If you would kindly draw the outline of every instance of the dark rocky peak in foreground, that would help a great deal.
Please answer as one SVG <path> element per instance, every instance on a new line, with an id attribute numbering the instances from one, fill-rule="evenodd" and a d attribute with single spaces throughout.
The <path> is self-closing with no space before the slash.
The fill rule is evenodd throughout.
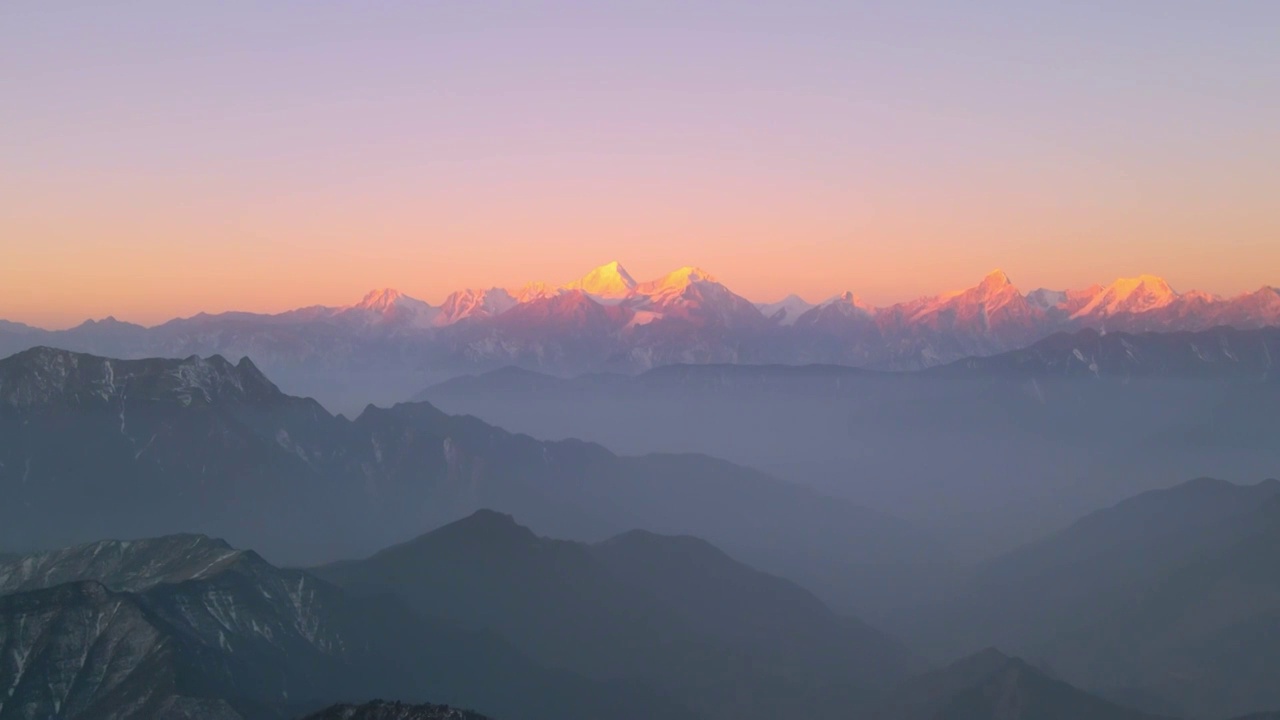
<path id="1" fill-rule="evenodd" d="M 23 556 L 0 557 L 0 594 L 33 590 L 79 580 L 95 580 L 115 590 L 138 592 L 163 582 L 178 582 L 211 576 L 245 557 L 245 552 L 234 549 L 223 541 L 200 535 L 175 535 L 158 538 L 130 541 L 108 540 Z"/>
<path id="2" fill-rule="evenodd" d="M 118 360 L 46 347 L 37 347 L 0 360 L 0 404 L 18 408 L 33 408 L 45 406 L 67 406 L 90 407 L 121 403 L 129 398 L 186 405 L 232 402 L 249 404 L 268 403 L 285 397 L 247 357 L 234 365 L 220 355 L 203 358 L 193 356 L 183 359 Z"/>

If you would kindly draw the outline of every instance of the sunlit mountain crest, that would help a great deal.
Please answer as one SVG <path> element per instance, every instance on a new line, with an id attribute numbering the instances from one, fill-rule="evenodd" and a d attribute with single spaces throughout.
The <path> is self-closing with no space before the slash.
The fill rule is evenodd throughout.
<path id="1" fill-rule="evenodd" d="M 1072 317 L 1085 317 L 1093 315 L 1112 315 L 1124 312 L 1143 312 L 1167 306 L 1176 301 L 1179 296 L 1164 279 L 1150 275 L 1142 275 L 1134 278 L 1124 278 L 1118 279 L 1097 293 L 1089 303 L 1073 313 Z"/>
<path id="2" fill-rule="evenodd" d="M 805 314 L 828 306 L 847 316 L 863 317 L 889 310 L 911 322 L 924 322 L 941 313 L 963 312 L 969 306 L 988 316 L 999 312 L 1060 317 L 1079 323 L 1121 315 L 1135 315 L 1183 305 L 1180 315 L 1228 304 L 1249 305 L 1253 312 L 1280 317 L 1280 291 L 1268 286 L 1256 292 L 1226 299 L 1201 291 L 1176 292 L 1165 279 L 1148 274 L 1078 289 L 1060 290 L 1041 288 L 1023 294 L 1003 270 L 993 270 L 975 286 L 885 306 L 867 303 L 850 290 L 813 305 L 794 293 L 774 303 L 752 303 L 761 317 L 783 327 L 793 325 Z M 708 271 L 688 265 L 656 279 L 639 282 L 616 260 L 596 268 L 576 280 L 561 286 L 535 280 L 517 288 L 464 289 L 450 294 L 438 307 L 391 288 L 374 289 L 355 305 L 338 308 L 315 308 L 310 310 L 335 314 L 354 309 L 370 311 L 385 320 L 406 320 L 419 327 L 443 327 L 467 318 L 497 316 L 520 304 L 543 301 L 567 292 L 581 291 L 596 302 L 626 305 L 632 309 L 661 314 L 662 308 L 676 305 L 689 310 L 709 302 L 738 304 L 739 297 Z M 635 324 L 645 324 L 654 318 L 649 315 Z"/>
<path id="3" fill-rule="evenodd" d="M 594 297 L 609 299 L 621 299 L 627 297 L 636 289 L 637 283 L 619 262 L 614 261 L 594 269 L 581 278 L 564 286 L 564 290 L 581 290 Z"/>

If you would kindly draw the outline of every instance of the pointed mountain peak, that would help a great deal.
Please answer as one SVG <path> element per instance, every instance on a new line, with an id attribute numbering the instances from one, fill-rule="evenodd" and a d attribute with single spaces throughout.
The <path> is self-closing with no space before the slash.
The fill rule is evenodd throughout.
<path id="1" fill-rule="evenodd" d="M 1144 274 L 1134 277 L 1120 278 L 1100 289 L 1092 299 L 1072 315 L 1073 319 L 1091 316 L 1103 316 L 1127 313 L 1139 313 L 1167 306 L 1177 300 L 1178 294 L 1164 279 L 1158 276 Z"/>
<path id="2" fill-rule="evenodd" d="M 710 282 L 718 282 L 718 280 L 708 272 L 698 267 L 692 266 L 685 266 L 674 271 L 667 276 L 667 279 L 681 281 L 686 283 L 703 281 Z"/>
<path id="3" fill-rule="evenodd" d="M 399 547 L 409 547 L 426 543 L 442 542 L 470 547 L 495 549 L 526 545 L 539 542 L 539 538 L 532 530 L 518 523 L 512 515 L 488 509 L 479 509 L 471 515 L 437 529 Z M 395 548 L 389 550 L 394 552 Z"/>
<path id="4" fill-rule="evenodd" d="M 637 285 L 636 281 L 616 260 L 594 269 L 581 278 L 564 287 L 569 290 L 581 290 L 587 293 L 598 297 L 615 299 L 625 297 L 631 293 Z"/>
<path id="5" fill-rule="evenodd" d="M 995 269 L 986 275 L 979 286 L 986 289 L 1001 289 L 1013 285 L 1007 274 L 1002 269 Z"/>
<path id="6" fill-rule="evenodd" d="M 706 271 L 694 266 L 686 266 L 671 272 L 661 278 L 641 284 L 636 289 L 642 294 L 651 295 L 680 292 L 692 285 L 699 282 L 718 283 L 717 279 Z"/>
<path id="7" fill-rule="evenodd" d="M 412 303 L 417 304 L 422 302 L 408 296 L 393 288 L 382 288 L 371 290 L 363 298 L 355 307 L 361 309 L 384 312 L 405 303 Z"/>
<path id="8" fill-rule="evenodd" d="M 866 303 L 858 296 L 851 291 L 846 291 L 832 298 L 829 302 L 851 305 L 857 307 L 867 307 Z"/>

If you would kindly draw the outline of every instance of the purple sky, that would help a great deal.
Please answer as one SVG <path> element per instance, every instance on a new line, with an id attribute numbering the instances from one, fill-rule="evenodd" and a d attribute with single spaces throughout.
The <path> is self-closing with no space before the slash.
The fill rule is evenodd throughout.
<path id="1" fill-rule="evenodd" d="M 878 303 L 968 285 L 1000 266 L 1023 288 L 1078 286 L 1144 272 L 1165 275 L 1178 288 L 1233 293 L 1280 281 L 1280 44 L 1280 2 L 825 2 L 599 3 L 10 2 L 0 6 L 0 317 L 56 327 L 107 314 L 143 322 L 221 309 L 269 310 L 353 302 L 371 287 L 392 286 L 433 302 L 457 287 L 566 281 L 607 260 L 619 259 L 638 277 L 654 277 L 681 265 L 701 265 L 753 300 L 770 300 L 794 290 L 815 300 L 848 289 Z"/>

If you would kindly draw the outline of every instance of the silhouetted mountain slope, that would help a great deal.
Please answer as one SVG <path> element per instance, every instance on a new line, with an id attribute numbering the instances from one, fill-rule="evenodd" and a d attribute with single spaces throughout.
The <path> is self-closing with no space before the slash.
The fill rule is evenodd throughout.
<path id="1" fill-rule="evenodd" d="M 855 715 L 864 720 L 1068 720 L 1155 720 L 1156 716 L 1146 714 L 1095 697 L 1056 679 L 1020 659 L 1009 657 L 991 647 L 947 666 L 910 679 L 887 693 L 883 698 Z"/>
<path id="2" fill-rule="evenodd" d="M 593 541 L 639 526 L 665 533 L 697 533 L 764 569 L 789 573 L 827 596 L 856 600 L 900 591 L 893 583 L 921 564 L 935 562 L 936 546 L 900 521 L 730 463 L 693 455 L 619 457 L 596 445 L 575 441 L 549 443 L 511 434 L 470 417 L 451 417 L 424 403 L 367 409 L 354 421 L 329 415 L 315 402 L 283 395 L 246 360 L 235 366 L 219 358 L 123 362 L 41 348 L 0 361 L 0 489 L 8 501 L 0 506 L 0 544 L 12 549 L 58 546 L 104 537 L 132 537 L 192 531 L 220 536 L 288 562 L 314 562 L 367 553 L 488 507 L 519 514 L 540 532 Z"/>
<path id="3" fill-rule="evenodd" d="M 1165 491 L 1147 493 L 1086 517 L 1068 529 L 982 566 L 970 591 L 938 615 L 920 614 L 915 625 L 918 641 L 955 649 L 985 641 L 998 641 L 1032 657 L 1042 658 L 1061 676 L 1079 686 L 1104 690 L 1108 696 L 1131 698 L 1145 706 L 1176 707 L 1195 717 L 1224 717 L 1280 705 L 1280 658 L 1274 638 L 1280 637 L 1280 578 L 1274 561 L 1280 551 L 1280 483 L 1274 480 L 1247 487 L 1202 478 Z"/>
<path id="4" fill-rule="evenodd" d="M 835 717 L 878 685 L 900 678 L 915 665 L 903 648 L 870 628 L 836 617 L 814 597 L 792 584 L 744 566 L 703 541 L 634 532 L 594 545 L 540 538 L 508 516 L 485 511 L 365 559 L 318 568 L 316 573 L 353 590 L 394 594 L 426 616 L 446 618 L 469 626 L 493 628 L 539 661 L 599 679 L 638 678 L 713 717 L 773 717 L 795 711 L 814 717 Z"/>
<path id="5" fill-rule="evenodd" d="M 1015 657 L 985 680 L 952 696 L 934 716 L 934 720 L 1155 720 L 1154 716 L 1107 702 L 1044 674 Z"/>
<path id="6" fill-rule="evenodd" d="M 885 692 L 861 711 L 864 720 L 931 720 L 956 695 L 983 682 L 1003 669 L 1012 659 L 993 648 L 989 648 L 944 667 L 935 669 L 909 679 Z"/>
<path id="7" fill-rule="evenodd" d="M 1246 487 L 1203 477 L 1166 490 L 1147 492 L 1085 517 L 1064 530 L 983 564 L 973 576 L 971 589 L 938 624 L 957 639 L 947 649 L 954 651 L 992 641 L 1025 653 L 1058 633 L 1090 624 L 1136 590 L 1189 561 L 1229 548 L 1258 526 L 1257 510 L 1271 499 L 1280 497 L 1280 482 L 1271 480 Z M 919 628 L 928 631 L 927 622 Z"/>
<path id="8" fill-rule="evenodd" d="M 1280 706 L 1280 563 L 1280 498 L 1272 498 L 1254 513 L 1226 521 L 1233 529 L 1219 533 L 1240 538 L 1223 548 L 1216 536 L 1190 560 L 1127 594 L 1111 612 L 1087 626 L 1051 639 L 1044 651 L 1063 672 L 1100 686 L 1105 682 L 1137 688 L 1174 701 L 1194 716 L 1241 714 Z"/>
<path id="9" fill-rule="evenodd" d="M 682 716 L 682 710 L 623 683 L 604 685 L 539 667 L 495 636 L 476 630 L 462 630 L 415 614 L 386 598 L 351 598 L 334 586 L 301 572 L 275 568 L 250 551 L 232 551 L 201 571 L 175 573 L 173 560 L 198 543 L 190 535 L 144 541 L 145 550 L 110 541 L 19 560 L 6 570 L 51 567 L 50 558 L 84 570 L 75 580 L 65 567 L 54 575 L 26 575 L 25 591 L 0 596 L 0 687 L 14 689 L 9 699 L 0 701 L 0 718 L 61 715 L 70 718 L 150 718 L 181 710 L 194 717 L 274 718 L 341 700 L 375 697 L 446 700 L 513 718 L 566 718 Z M 127 564 L 96 561 L 106 555 L 129 555 Z M 229 551 L 224 544 L 203 540 L 209 546 Z M 106 587 L 117 582 L 136 591 Z"/>
<path id="10" fill-rule="evenodd" d="M 307 716 L 302 720 L 487 720 L 484 716 L 460 709 L 437 705 L 409 705 L 398 702 L 375 701 L 359 705 L 337 705 Z"/>

